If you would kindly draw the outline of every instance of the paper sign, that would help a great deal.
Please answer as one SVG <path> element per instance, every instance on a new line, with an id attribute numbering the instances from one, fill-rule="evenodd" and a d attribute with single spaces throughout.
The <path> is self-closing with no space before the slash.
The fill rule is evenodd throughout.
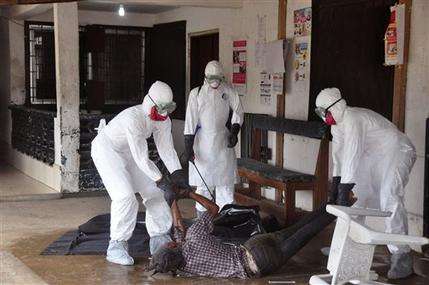
<path id="1" fill-rule="evenodd" d="M 297 37 L 303 36 L 307 36 L 311 35 L 311 30 L 312 12 L 311 7 L 307 7 L 309 8 L 304 8 L 299 10 L 295 10 L 294 13 L 294 36 Z"/>
<path id="2" fill-rule="evenodd" d="M 305 43 L 295 43 L 295 56 L 294 65 L 295 81 L 298 81 L 305 80 L 306 76 L 306 72 L 307 68 L 306 68 L 308 56 L 308 43 L 304 42 Z"/>
<path id="3" fill-rule="evenodd" d="M 278 40 L 276 41 L 270 42 L 266 44 L 265 68 L 265 70 L 269 73 L 283 73 L 285 72 L 284 57 L 284 48 L 283 50 L 284 41 L 282 40 Z"/>
<path id="4" fill-rule="evenodd" d="M 261 104 L 268 105 L 272 104 L 271 103 L 271 95 L 272 81 L 271 76 L 270 74 L 265 72 L 261 72 L 260 77 L 260 100 Z"/>
<path id="5" fill-rule="evenodd" d="M 386 31 L 384 40 L 385 42 L 385 64 L 390 65 L 403 64 L 404 36 L 405 14 L 405 4 L 397 5 L 390 8 L 391 12 L 390 21 Z"/>
<path id="6" fill-rule="evenodd" d="M 244 95 L 246 92 L 246 81 L 247 55 L 246 49 L 247 45 L 246 40 L 233 41 L 233 74 L 232 83 L 235 88 L 240 95 Z"/>

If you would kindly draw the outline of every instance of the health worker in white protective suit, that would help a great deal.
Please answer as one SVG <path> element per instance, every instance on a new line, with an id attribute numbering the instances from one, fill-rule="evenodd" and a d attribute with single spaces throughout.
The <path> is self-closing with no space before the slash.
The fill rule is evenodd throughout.
<path id="1" fill-rule="evenodd" d="M 243 109 L 237 92 L 225 80 L 222 65 L 217 61 L 210 61 L 205 68 L 205 78 L 203 86 L 195 88 L 190 92 L 186 113 L 184 133 L 185 137 L 185 157 L 189 162 L 189 184 L 198 188 L 195 192 L 210 199 L 214 190 L 216 203 L 220 208 L 234 202 L 234 187 L 237 177 L 237 163 L 234 148 L 238 141 L 238 134 L 243 121 Z M 196 207 L 198 216 L 207 209 L 197 203 Z M 231 126 L 227 127 L 230 111 L 232 111 Z M 209 191 L 200 176 L 206 181 Z"/>
<path id="2" fill-rule="evenodd" d="M 395 125 L 379 114 L 368 109 L 348 107 L 338 88 L 329 88 L 321 91 L 316 98 L 316 113 L 331 127 L 332 139 L 333 173 L 333 182 L 329 199 L 331 203 L 349 206 L 348 197 L 352 189 L 357 199 L 355 207 L 376 208 L 393 213 L 386 221 L 385 227 L 387 233 L 408 234 L 407 214 L 404 204 L 404 188 L 408 182 L 409 174 L 416 159 L 416 154 L 414 146 L 406 135 L 398 130 Z M 406 277 L 412 273 L 412 258 L 409 246 L 388 245 L 391 254 L 391 267 L 388 273 L 388 279 L 394 279 Z"/>
<path id="3" fill-rule="evenodd" d="M 91 156 L 112 201 L 111 206 L 110 241 L 107 253 L 107 261 L 123 265 L 130 265 L 134 263 L 133 259 L 128 253 L 128 241 L 132 235 L 136 222 L 139 206 L 135 195 L 138 191 L 146 208 L 146 225 L 150 238 L 150 252 L 154 252 L 165 243 L 170 241 L 169 231 L 172 225 L 172 217 L 170 208 L 164 198 L 164 192 L 157 187 L 157 182 L 164 180 L 160 171 L 153 161 L 149 159 L 147 140 L 152 134 L 160 157 L 171 174 L 170 180 L 179 187 L 187 187 L 186 178 L 173 145 L 171 130 L 171 121 L 168 116 L 175 108 L 172 91 L 168 85 L 157 80 L 150 88 L 141 105 L 131 107 L 121 112 L 108 123 L 104 128 L 100 129 L 98 134 L 92 142 Z"/>

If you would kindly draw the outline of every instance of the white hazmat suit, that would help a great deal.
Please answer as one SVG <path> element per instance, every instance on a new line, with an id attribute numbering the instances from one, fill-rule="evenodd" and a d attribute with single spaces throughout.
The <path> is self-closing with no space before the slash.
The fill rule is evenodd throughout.
<path id="1" fill-rule="evenodd" d="M 182 168 L 173 145 L 171 130 L 171 122 L 169 118 L 163 121 L 155 121 L 149 118 L 150 111 L 155 102 L 172 102 L 172 91 L 167 84 L 157 81 L 151 87 L 148 94 L 144 99 L 143 104 L 128 108 L 120 113 L 114 118 L 101 130 L 92 143 L 91 155 L 108 193 L 111 199 L 111 217 L 110 236 L 112 241 L 127 241 L 131 236 L 135 226 L 139 206 L 135 195 L 138 191 L 146 208 L 146 226 L 152 242 L 153 237 L 166 235 L 170 229 L 172 224 L 171 211 L 164 198 L 163 193 L 157 186 L 155 182 L 162 178 L 162 174 L 155 164 L 149 158 L 147 140 L 152 134 L 159 154 L 170 173 Z"/>
<path id="2" fill-rule="evenodd" d="M 316 100 L 316 106 L 327 109 L 332 103 L 339 101 L 328 109 L 337 123 L 331 126 L 332 137 L 333 176 L 341 177 L 341 184 L 356 183 L 353 192 L 357 197 L 357 201 L 353 206 L 371 208 L 379 208 L 383 211 L 393 212 L 391 216 L 386 219 L 385 227 L 387 233 L 408 234 L 407 214 L 404 204 L 404 188 L 408 181 L 410 172 L 416 159 L 416 154 L 414 146 L 406 135 L 398 130 L 395 125 L 381 115 L 368 109 L 348 107 L 344 99 L 337 101 L 342 98 L 340 92 L 336 87 L 322 90 Z M 410 251 L 408 246 L 389 245 L 388 247 L 392 254 L 404 254 Z"/>
<path id="3" fill-rule="evenodd" d="M 243 109 L 237 92 L 228 84 L 222 80 L 210 83 L 206 79 L 211 76 L 218 76 L 223 77 L 223 73 L 221 65 L 216 61 L 208 62 L 205 72 L 206 80 L 203 86 L 195 88 L 190 92 L 186 113 L 184 135 L 195 135 L 193 150 L 195 154 L 195 158 L 194 162 L 208 186 L 211 192 L 216 188 L 216 203 L 221 209 L 224 205 L 234 203 L 234 187 L 237 177 L 237 167 L 236 156 L 234 148 L 228 148 L 228 136 L 231 134 L 226 126 L 229 116 L 230 109 L 232 112 L 231 125 L 243 123 Z M 189 163 L 189 184 L 193 186 L 197 186 L 197 193 L 210 199 L 211 196 L 204 184 L 193 164 Z M 198 211 L 205 211 L 205 208 L 199 204 L 195 205 Z"/>

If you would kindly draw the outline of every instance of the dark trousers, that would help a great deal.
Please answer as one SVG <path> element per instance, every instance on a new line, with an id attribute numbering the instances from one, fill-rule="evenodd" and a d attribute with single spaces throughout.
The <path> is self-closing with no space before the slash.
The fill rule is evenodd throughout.
<path id="1" fill-rule="evenodd" d="M 278 270 L 281 266 L 285 264 L 288 259 L 294 255 L 314 237 L 333 221 L 334 221 L 336 217 L 326 212 L 325 207 L 327 205 L 323 205 L 322 207 L 305 216 L 295 224 L 282 230 L 272 233 L 256 235 L 249 239 L 244 245 L 252 255 L 259 270 L 260 275 L 266 275 Z"/>

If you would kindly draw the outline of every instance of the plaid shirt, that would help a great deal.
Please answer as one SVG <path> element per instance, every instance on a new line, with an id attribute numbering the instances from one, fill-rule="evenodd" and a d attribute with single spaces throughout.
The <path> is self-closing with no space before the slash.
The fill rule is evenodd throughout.
<path id="1" fill-rule="evenodd" d="M 186 236 L 183 237 L 183 234 L 176 229 L 175 236 L 177 242 L 182 242 L 182 251 L 186 264 L 182 269 L 183 273 L 190 276 L 200 276 L 226 278 L 247 278 L 249 277 L 245 270 L 246 266 L 246 255 L 244 249 L 240 247 L 220 243 L 211 233 L 213 230 L 213 217 L 206 211 L 187 231 Z"/>

